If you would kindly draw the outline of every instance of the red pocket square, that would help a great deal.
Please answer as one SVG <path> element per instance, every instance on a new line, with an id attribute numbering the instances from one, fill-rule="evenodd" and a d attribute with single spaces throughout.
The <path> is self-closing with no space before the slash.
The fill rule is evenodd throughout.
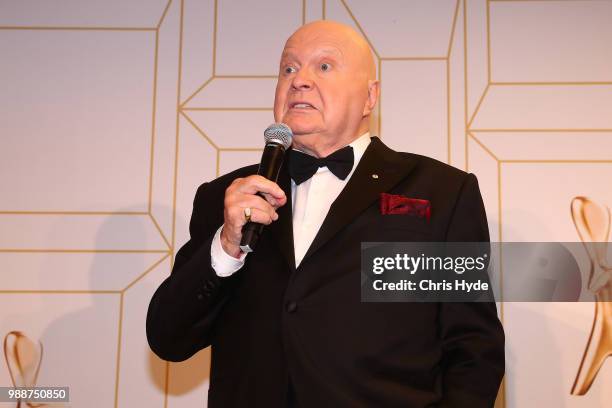
<path id="1" fill-rule="evenodd" d="M 397 214 L 414 215 L 429 220 L 431 213 L 431 206 L 429 201 L 424 199 L 409 198 L 405 196 L 383 193 L 381 193 L 380 200 L 380 210 L 382 215 Z"/>

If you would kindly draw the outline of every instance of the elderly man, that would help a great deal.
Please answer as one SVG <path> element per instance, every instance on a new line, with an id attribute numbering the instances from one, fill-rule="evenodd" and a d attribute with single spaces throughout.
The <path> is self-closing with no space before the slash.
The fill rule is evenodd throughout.
<path id="1" fill-rule="evenodd" d="M 190 226 L 191 240 L 178 251 L 173 271 L 152 297 L 147 319 L 147 334 L 151 348 L 163 359 L 181 362 L 206 346 L 213 346 L 209 396 L 209 407 L 492 407 L 504 372 L 504 336 L 493 303 L 361 303 L 360 298 L 360 242 L 374 241 L 488 241 L 488 228 L 476 178 L 430 158 L 394 151 L 369 134 L 370 116 L 379 94 L 373 59 L 366 41 L 350 28 L 337 23 L 322 21 L 304 25 L 288 39 L 281 58 L 274 108 L 275 121 L 288 123 L 295 136 L 277 184 L 257 175 L 257 166 L 244 167 L 201 186 L 196 193 Z M 428 200 L 431 205 L 430 217 L 380 214 L 381 192 Z M 240 251 L 241 230 L 246 221 L 245 208 L 253 221 L 267 225 L 254 253 L 245 254 Z"/>

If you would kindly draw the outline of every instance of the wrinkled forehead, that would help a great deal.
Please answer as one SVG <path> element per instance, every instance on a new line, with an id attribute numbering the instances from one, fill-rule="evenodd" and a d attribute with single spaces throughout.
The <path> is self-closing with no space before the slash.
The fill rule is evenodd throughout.
<path id="1" fill-rule="evenodd" d="M 294 33 L 286 42 L 282 55 L 301 54 L 325 53 L 334 55 L 340 58 L 349 58 L 354 57 L 359 58 L 359 47 L 351 37 L 337 30 L 311 29 L 301 29 Z"/>
<path id="2" fill-rule="evenodd" d="M 332 55 L 344 65 L 358 72 L 363 73 L 370 79 L 376 79 L 376 68 L 372 52 L 366 40 L 358 33 L 350 27 L 339 23 L 326 21 L 319 21 L 304 25 L 291 35 L 285 45 L 281 59 L 281 64 L 284 59 L 291 57 L 300 61 L 317 57 L 322 54 Z"/>
<path id="3" fill-rule="evenodd" d="M 343 62 L 345 53 L 335 44 L 331 42 L 323 42 L 319 43 L 315 43 L 294 45 L 286 45 L 281 56 L 281 61 L 286 59 L 299 60 L 311 57 L 332 57 Z"/>

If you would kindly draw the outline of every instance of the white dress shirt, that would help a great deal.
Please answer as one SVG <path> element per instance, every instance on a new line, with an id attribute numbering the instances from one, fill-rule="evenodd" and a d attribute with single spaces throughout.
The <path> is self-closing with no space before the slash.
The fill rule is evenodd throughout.
<path id="1" fill-rule="evenodd" d="M 362 135 L 348 145 L 353 146 L 354 162 L 351 171 L 345 180 L 340 180 L 326 167 L 320 167 L 312 177 L 298 185 L 291 179 L 293 226 L 293 236 L 296 267 L 298 267 L 323 223 L 331 206 L 350 179 L 370 142 L 370 136 L 369 132 Z M 211 264 L 217 275 L 221 277 L 230 276 L 244 265 L 247 254 L 243 254 L 237 259 L 223 251 L 220 237 L 222 225 L 214 236 L 211 248 Z"/>

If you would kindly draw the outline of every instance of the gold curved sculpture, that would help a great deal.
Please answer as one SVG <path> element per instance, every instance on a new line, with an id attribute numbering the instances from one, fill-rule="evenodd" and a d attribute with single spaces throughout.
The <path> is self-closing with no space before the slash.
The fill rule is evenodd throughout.
<path id="1" fill-rule="evenodd" d="M 11 331 L 4 337 L 4 355 L 12 382 L 14 387 L 32 387 L 36 386 L 37 379 L 40 368 L 43 355 L 43 348 L 41 343 L 32 341 L 24 333 L 17 331 Z M 38 404 L 26 403 L 27 407 L 36 408 L 44 406 L 43 404 Z M 21 401 L 17 401 L 17 408 L 21 408 Z"/>
<path id="2" fill-rule="evenodd" d="M 590 259 L 590 268 L 588 282 L 588 289 L 594 293 L 596 299 L 594 320 L 585 350 L 571 391 L 571 395 L 583 395 L 587 393 L 607 357 L 612 355 L 612 268 L 608 264 L 606 255 L 611 223 L 610 209 L 584 197 L 575 197 L 571 203 L 571 213 L 574 224 L 588 254 Z"/>

